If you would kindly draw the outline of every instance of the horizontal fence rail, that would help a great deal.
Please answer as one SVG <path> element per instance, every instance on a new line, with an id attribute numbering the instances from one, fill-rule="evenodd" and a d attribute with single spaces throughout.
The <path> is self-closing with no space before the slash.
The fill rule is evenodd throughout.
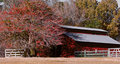
<path id="1" fill-rule="evenodd" d="M 110 48 L 108 49 L 109 53 L 108 51 L 108 57 L 120 57 L 120 48 Z"/>
<path id="2" fill-rule="evenodd" d="M 75 51 L 75 53 L 74 53 L 76 57 L 107 57 L 108 55 L 108 50 L 101 50 L 89 51 L 83 50 L 85 51 Z"/>
<path id="3" fill-rule="evenodd" d="M 22 49 L 5 49 L 5 57 L 23 57 L 24 55 L 24 50 Z"/>
<path id="4" fill-rule="evenodd" d="M 74 53 L 76 57 L 120 57 L 120 48 L 108 48 L 108 50 L 101 50 L 87 51 L 88 50 L 80 51 L 75 51 Z"/>

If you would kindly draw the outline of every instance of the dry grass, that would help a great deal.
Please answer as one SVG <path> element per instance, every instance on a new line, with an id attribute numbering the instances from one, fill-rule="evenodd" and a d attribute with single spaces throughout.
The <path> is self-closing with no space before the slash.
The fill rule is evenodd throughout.
<path id="1" fill-rule="evenodd" d="M 0 58 L 0 64 L 120 64 L 120 58 Z"/>

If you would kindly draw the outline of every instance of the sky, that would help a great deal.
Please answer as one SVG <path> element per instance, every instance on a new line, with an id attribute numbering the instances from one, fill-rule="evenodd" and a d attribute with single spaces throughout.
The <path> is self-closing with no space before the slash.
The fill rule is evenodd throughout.
<path id="1" fill-rule="evenodd" d="M 118 4 L 118 7 L 120 7 L 120 0 L 117 0 Z M 100 2 L 102 0 L 97 0 Z"/>

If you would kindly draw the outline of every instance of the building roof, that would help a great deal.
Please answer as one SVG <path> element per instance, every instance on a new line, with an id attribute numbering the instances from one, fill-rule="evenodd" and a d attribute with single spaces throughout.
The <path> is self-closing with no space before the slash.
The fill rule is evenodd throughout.
<path id="1" fill-rule="evenodd" d="M 70 26 L 65 25 L 61 25 L 59 26 L 63 28 L 74 29 L 85 30 L 94 31 L 107 32 L 106 30 L 93 28 L 88 28 L 82 27 Z"/>
<path id="2" fill-rule="evenodd" d="M 87 34 L 73 33 L 65 33 L 67 36 L 75 40 L 76 41 L 80 42 L 84 42 L 97 43 L 110 44 L 116 44 L 120 45 L 120 43 L 117 41 L 108 36 L 103 35 L 99 35 Z"/>
<path id="3" fill-rule="evenodd" d="M 0 6 L 4 5 L 4 2 L 0 2 Z"/>

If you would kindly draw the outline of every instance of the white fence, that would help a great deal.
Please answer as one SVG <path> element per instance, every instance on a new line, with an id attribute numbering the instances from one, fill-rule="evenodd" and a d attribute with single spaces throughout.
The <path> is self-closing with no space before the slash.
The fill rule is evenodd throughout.
<path id="1" fill-rule="evenodd" d="M 108 57 L 120 57 L 120 48 L 109 48 L 108 51 Z"/>
<path id="2" fill-rule="evenodd" d="M 75 51 L 75 54 L 74 52 L 75 56 L 80 57 L 120 57 L 120 48 L 108 48 L 108 50 L 101 50 L 89 51 L 83 50 L 85 51 Z"/>
<path id="3" fill-rule="evenodd" d="M 83 50 L 85 51 L 75 51 L 74 55 L 75 53 L 75 56 L 80 57 L 107 57 L 108 55 L 108 50 L 101 50 L 89 51 Z"/>
<path id="4" fill-rule="evenodd" d="M 24 50 L 20 49 L 5 49 L 5 57 L 23 57 L 24 55 Z"/>
<path id="5" fill-rule="evenodd" d="M 75 56 L 80 57 L 120 57 L 120 48 L 110 48 L 107 50 L 101 50 L 87 51 L 88 50 L 80 51 L 76 51 L 74 52 Z M 6 49 L 5 52 L 5 57 L 23 57 L 24 55 L 24 50 L 22 49 Z"/>

